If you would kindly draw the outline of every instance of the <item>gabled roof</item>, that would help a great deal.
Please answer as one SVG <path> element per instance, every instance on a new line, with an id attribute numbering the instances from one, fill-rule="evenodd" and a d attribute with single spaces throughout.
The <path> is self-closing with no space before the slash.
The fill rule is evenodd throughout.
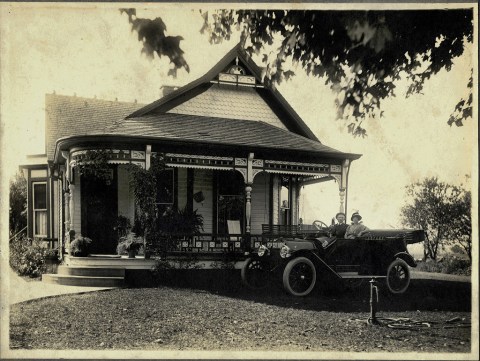
<path id="1" fill-rule="evenodd" d="M 92 133 L 102 133 L 116 120 L 123 118 L 135 110 L 143 106 L 142 104 L 101 100 L 71 96 L 46 94 L 46 152 L 48 160 L 52 160 L 54 155 L 56 141 L 60 138 L 71 136 L 86 135 Z"/>
<path id="2" fill-rule="evenodd" d="M 208 88 L 210 82 L 238 56 L 239 59 L 255 77 L 258 83 L 262 83 L 262 70 L 256 65 L 248 54 L 243 49 L 239 43 L 230 51 L 211 69 L 206 74 L 190 83 L 176 90 L 154 102 L 143 107 L 130 114 L 127 118 L 132 118 L 147 115 L 153 112 L 166 112 L 174 106 L 178 104 L 179 99 L 183 101 L 187 100 Z M 316 141 L 320 141 L 303 121 L 300 117 L 277 90 L 269 88 L 265 89 L 258 88 L 259 95 L 279 114 L 281 119 L 285 122 L 288 129 L 300 135 Z"/>
<path id="3" fill-rule="evenodd" d="M 315 157 L 357 159 L 360 155 L 344 153 L 324 145 L 318 142 L 262 122 L 245 120 L 213 117 L 206 117 L 169 113 L 154 114 L 141 117 L 122 119 L 116 121 L 102 131 L 92 129 L 87 135 L 94 136 L 109 137 L 116 139 L 134 138 L 163 143 L 174 142 L 186 143 L 201 145 L 218 145 L 230 147 L 247 147 L 251 149 L 260 149 L 274 151 L 282 150 L 300 155 L 299 152 Z M 61 139 L 60 143 L 74 141 L 73 138 Z"/>

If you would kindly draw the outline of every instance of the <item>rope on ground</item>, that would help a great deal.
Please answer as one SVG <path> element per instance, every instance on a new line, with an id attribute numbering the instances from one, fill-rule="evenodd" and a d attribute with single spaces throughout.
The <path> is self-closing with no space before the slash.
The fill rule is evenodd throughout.
<path id="1" fill-rule="evenodd" d="M 429 328 L 471 328 L 471 323 L 464 318 L 456 317 L 443 322 L 437 321 L 428 321 L 416 320 L 408 318 L 392 318 L 376 317 L 377 325 L 384 326 L 395 329 L 414 330 L 419 330 Z M 363 322 L 368 322 L 367 320 L 355 318 L 356 319 L 349 319 L 349 321 Z"/>

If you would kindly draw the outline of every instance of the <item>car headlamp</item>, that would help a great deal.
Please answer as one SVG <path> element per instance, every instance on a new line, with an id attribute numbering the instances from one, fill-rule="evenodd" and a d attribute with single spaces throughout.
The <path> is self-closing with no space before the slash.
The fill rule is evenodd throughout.
<path id="1" fill-rule="evenodd" d="M 258 249 L 257 254 L 261 257 L 265 255 L 266 254 L 268 254 L 268 249 L 265 245 L 261 245 Z"/>
<path id="2" fill-rule="evenodd" d="M 291 256 L 291 252 L 290 254 L 291 249 L 286 245 L 283 245 L 280 250 L 280 255 L 282 258 L 286 258 Z"/>

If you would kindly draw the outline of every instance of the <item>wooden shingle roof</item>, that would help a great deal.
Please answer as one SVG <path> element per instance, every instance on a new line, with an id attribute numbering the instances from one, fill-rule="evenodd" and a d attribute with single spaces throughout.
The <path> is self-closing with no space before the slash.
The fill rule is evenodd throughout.
<path id="1" fill-rule="evenodd" d="M 83 129 L 80 137 L 72 135 L 60 139 L 60 143 L 71 144 L 77 141 L 82 141 L 87 138 L 91 141 L 113 140 L 120 141 L 125 140 L 138 142 L 167 144 L 180 142 L 200 146 L 222 146 L 242 148 L 249 151 L 253 149 L 261 149 L 272 152 L 285 152 L 306 154 L 316 157 L 351 159 L 357 159 L 360 155 L 345 153 L 337 150 L 310 139 L 262 122 L 245 120 L 168 113 L 140 117 L 117 119 L 105 126 L 95 126 L 88 129 Z"/>
<path id="2" fill-rule="evenodd" d="M 125 117 L 133 111 L 142 107 L 142 104 L 102 100 L 72 96 L 46 94 L 46 152 L 48 160 L 52 160 L 55 152 L 55 144 L 58 139 L 63 137 L 85 135 L 96 133 L 100 134 L 105 132 L 106 128 L 111 126 L 114 121 Z"/>

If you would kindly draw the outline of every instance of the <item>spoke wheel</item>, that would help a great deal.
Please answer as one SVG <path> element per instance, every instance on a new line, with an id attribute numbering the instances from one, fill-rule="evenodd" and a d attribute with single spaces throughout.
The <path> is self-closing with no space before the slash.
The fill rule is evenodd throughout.
<path id="1" fill-rule="evenodd" d="M 299 257 L 290 261 L 285 268 L 283 275 L 283 284 L 286 291 L 295 296 L 307 296 L 313 289 L 316 282 L 316 270 L 312 261 L 305 257 Z"/>
<path id="2" fill-rule="evenodd" d="M 244 285 L 253 290 L 265 288 L 268 285 L 269 273 L 264 262 L 250 258 L 248 258 L 245 262 L 241 270 L 241 278 Z"/>
<path id="3" fill-rule="evenodd" d="M 390 292 L 394 294 L 399 294 L 404 293 L 407 289 L 410 283 L 410 271 L 406 262 L 400 259 L 395 259 L 389 266 L 387 272 L 387 276 L 386 280 L 387 286 Z"/>

